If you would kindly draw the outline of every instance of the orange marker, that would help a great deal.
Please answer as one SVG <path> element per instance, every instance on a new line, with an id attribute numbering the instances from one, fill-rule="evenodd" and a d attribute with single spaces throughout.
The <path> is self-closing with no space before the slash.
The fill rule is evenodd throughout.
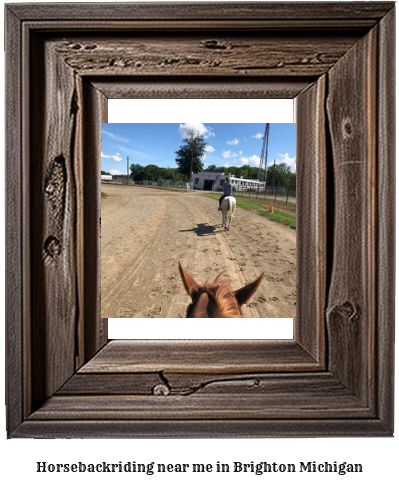
<path id="1" fill-rule="evenodd" d="M 269 202 L 269 212 L 272 213 L 273 213 L 273 203 L 271 202 Z"/>

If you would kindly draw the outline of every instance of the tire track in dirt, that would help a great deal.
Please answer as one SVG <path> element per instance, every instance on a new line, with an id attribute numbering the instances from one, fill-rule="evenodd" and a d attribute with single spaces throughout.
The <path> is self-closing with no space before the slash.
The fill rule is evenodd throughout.
<path id="1" fill-rule="evenodd" d="M 295 317 L 295 231 L 270 221 L 253 213 L 238 209 L 229 232 L 224 231 L 221 226 L 221 214 L 217 210 L 217 202 L 195 193 L 178 193 L 148 188 L 108 185 L 102 189 L 110 195 L 102 203 L 102 317 L 184 317 L 190 298 L 186 295 L 178 273 L 177 262 L 181 262 L 188 272 L 200 283 L 208 279 L 212 280 L 220 272 L 230 280 L 232 289 L 236 289 L 257 278 L 261 272 L 265 272 L 265 278 L 251 303 L 243 308 L 244 317 Z"/>
<path id="2" fill-rule="evenodd" d="M 143 268 L 145 266 L 155 269 L 153 255 L 159 247 L 158 243 L 162 240 L 165 223 L 163 216 L 164 211 L 161 204 L 153 198 L 157 204 L 157 207 L 145 203 L 140 213 L 143 217 L 142 221 L 137 222 L 133 228 L 140 226 L 146 229 L 136 243 L 138 252 L 134 259 L 132 258 L 130 266 L 128 260 L 126 267 L 118 272 L 118 277 L 115 284 L 106 290 L 105 297 L 102 293 L 102 305 L 106 309 L 110 307 L 110 303 L 117 301 L 120 297 L 121 293 L 125 295 L 129 295 L 129 290 L 134 289 L 141 285 Z M 120 307 L 115 317 L 130 317 L 129 309 L 123 310 Z M 126 305 L 129 308 L 130 302 Z"/>

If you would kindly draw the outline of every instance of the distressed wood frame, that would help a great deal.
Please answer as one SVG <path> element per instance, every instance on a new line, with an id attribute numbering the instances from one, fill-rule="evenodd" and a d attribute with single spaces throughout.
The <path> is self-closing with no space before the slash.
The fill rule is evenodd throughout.
<path id="1" fill-rule="evenodd" d="M 244 3 L 194 4 L 11 4 L 6 6 L 7 168 L 6 219 L 7 419 L 9 437 L 195 437 L 240 436 L 391 436 L 393 432 L 394 268 L 394 44 L 395 19 L 394 2 L 280 3 Z M 99 168 L 100 122 L 106 120 L 107 99 L 112 98 L 292 98 L 296 100 L 298 189 L 298 278 L 297 313 L 293 341 L 107 341 L 106 320 L 100 320 L 99 238 L 100 212 Z"/>

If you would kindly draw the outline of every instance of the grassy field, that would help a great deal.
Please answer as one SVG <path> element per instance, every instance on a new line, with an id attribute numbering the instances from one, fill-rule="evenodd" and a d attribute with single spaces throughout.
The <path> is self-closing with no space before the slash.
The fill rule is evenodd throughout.
<path id="1" fill-rule="evenodd" d="M 106 193 L 102 192 L 101 193 L 101 199 L 103 199 L 107 198 L 108 195 Z"/>
<path id="2" fill-rule="evenodd" d="M 265 217 L 269 219 L 288 226 L 293 229 L 296 229 L 296 215 L 286 213 L 275 208 L 273 208 L 273 213 L 269 213 L 269 206 L 270 205 L 242 198 L 236 196 L 237 206 L 246 210 L 251 211 L 256 211 L 260 215 Z M 218 200 L 220 196 L 215 194 L 203 194 L 203 196 L 214 199 L 214 200 Z"/>

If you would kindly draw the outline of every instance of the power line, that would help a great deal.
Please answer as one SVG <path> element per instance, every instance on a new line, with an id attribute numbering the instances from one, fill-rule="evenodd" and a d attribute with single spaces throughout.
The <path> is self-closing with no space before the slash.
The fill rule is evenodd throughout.
<path id="1" fill-rule="evenodd" d="M 176 158 L 170 158 L 161 160 L 147 161 L 135 161 L 135 163 L 139 163 L 143 164 L 155 162 L 162 162 L 170 160 L 174 160 Z"/>

